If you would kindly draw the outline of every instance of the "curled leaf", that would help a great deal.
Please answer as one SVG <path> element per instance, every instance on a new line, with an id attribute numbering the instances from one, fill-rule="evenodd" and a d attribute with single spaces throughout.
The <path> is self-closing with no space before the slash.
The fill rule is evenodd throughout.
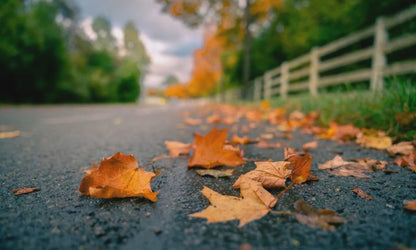
<path id="1" fill-rule="evenodd" d="M 198 175 L 203 176 L 207 176 L 205 175 L 211 176 L 217 178 L 223 177 L 227 177 L 232 176 L 233 170 L 234 169 L 221 169 L 223 170 L 215 169 L 197 169 L 196 171 Z"/>
<path id="2" fill-rule="evenodd" d="M 317 141 L 310 141 L 312 142 L 305 143 L 302 147 L 302 148 L 305 152 L 309 152 L 311 148 L 312 149 L 317 148 L 318 146 L 318 145 Z"/>
<path id="3" fill-rule="evenodd" d="M 181 155 L 189 155 L 191 148 L 192 150 L 192 145 L 176 141 L 165 141 L 165 144 L 169 152 L 169 155 L 172 157 L 177 157 Z"/>
<path id="4" fill-rule="evenodd" d="M 242 137 L 240 137 L 237 135 L 233 135 L 232 140 L 231 138 L 231 143 L 234 144 L 248 144 L 252 142 L 253 141 L 246 136 Z"/>
<path id="5" fill-rule="evenodd" d="M 103 159 L 99 165 L 95 165 L 93 169 L 86 171 L 86 175 L 82 180 L 79 189 L 79 193 L 85 195 L 89 195 L 96 198 L 113 198 L 136 197 L 144 197 L 154 202 L 157 201 L 157 196 L 158 192 L 152 192 L 151 187 L 151 180 L 158 175 L 160 171 L 156 173 L 148 172 L 142 169 L 138 168 L 138 163 L 133 155 L 123 155 L 120 151 L 113 156 Z"/>
<path id="6" fill-rule="evenodd" d="M 403 208 L 407 210 L 414 211 L 416 211 L 416 200 L 404 200 L 403 203 L 404 204 Z"/>
<path id="7" fill-rule="evenodd" d="M 359 196 L 364 199 L 372 200 L 374 198 L 370 195 L 369 195 L 366 193 L 360 188 L 356 188 L 352 189 L 352 192 L 356 193 Z"/>
<path id="8" fill-rule="evenodd" d="M 414 147 L 413 142 L 409 141 L 405 141 L 393 145 L 386 149 L 391 156 L 395 156 L 397 154 L 403 155 L 407 155 L 413 152 L 415 148 Z"/>
<path id="9" fill-rule="evenodd" d="M 306 225 L 312 228 L 319 228 L 332 231 L 336 231 L 335 230 L 334 224 L 341 224 L 347 221 L 339 215 L 334 212 L 335 211 L 324 209 L 318 210 L 308 204 L 303 199 L 295 202 L 296 215 L 295 216 L 298 222 L 302 224 Z"/>
<path id="10" fill-rule="evenodd" d="M 317 180 L 316 177 L 313 177 L 311 172 L 310 171 L 312 158 L 313 157 L 308 154 L 307 154 L 303 156 L 299 156 L 291 149 L 287 147 L 285 150 L 285 161 L 289 161 L 291 164 L 292 173 L 291 171 L 291 177 L 290 177 L 293 183 L 298 184 L 305 182 L 309 180 Z"/>
<path id="11" fill-rule="evenodd" d="M 233 185 L 234 188 L 240 188 L 241 182 L 244 180 L 243 177 L 246 179 L 248 178 L 260 182 L 264 187 L 268 188 L 279 187 L 286 187 L 285 180 L 290 176 L 292 171 L 289 168 L 290 162 L 281 161 L 279 162 L 255 162 L 257 168 L 241 176 Z"/>
<path id="12" fill-rule="evenodd" d="M 33 188 L 21 187 L 23 188 L 13 189 L 11 190 L 14 194 L 16 196 L 24 194 L 32 193 L 33 192 L 38 191 L 41 189 L 38 187 L 31 187 Z"/>

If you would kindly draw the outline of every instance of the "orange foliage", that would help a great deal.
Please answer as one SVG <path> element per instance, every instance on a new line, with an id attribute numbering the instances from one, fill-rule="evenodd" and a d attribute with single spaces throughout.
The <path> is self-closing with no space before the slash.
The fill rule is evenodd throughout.
<path id="1" fill-rule="evenodd" d="M 165 91 L 165 96 L 170 98 L 172 97 L 185 98 L 189 95 L 187 95 L 187 91 L 185 86 L 180 84 L 175 84 L 168 86 Z"/>

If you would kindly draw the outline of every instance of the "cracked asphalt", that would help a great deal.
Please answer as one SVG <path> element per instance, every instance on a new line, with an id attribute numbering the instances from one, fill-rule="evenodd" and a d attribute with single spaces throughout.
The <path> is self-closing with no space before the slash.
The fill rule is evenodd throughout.
<path id="1" fill-rule="evenodd" d="M 0 125 L 4 129 L 22 131 L 19 137 L 0 140 L 0 249 L 238 249 L 246 243 L 254 249 L 383 249 L 411 247 L 416 249 L 416 214 L 402 209 L 403 200 L 416 199 L 416 173 L 389 163 L 386 167 L 398 172 L 389 174 L 378 171 L 371 173 L 368 179 L 333 176 L 322 170 L 318 170 L 318 165 L 333 158 L 340 151 L 344 159 L 363 158 L 367 157 L 392 162 L 392 158 L 382 151 L 362 148 L 357 145 L 345 145 L 332 141 L 318 140 L 319 147 L 312 150 L 312 173 L 321 180 L 295 186 L 281 197 L 274 210 L 294 211 L 293 203 L 302 198 L 318 209 L 331 209 L 347 219 L 347 223 L 340 225 L 334 232 L 310 228 L 298 223 L 293 216 L 269 214 L 238 229 L 238 221 L 210 224 L 204 219 L 187 217 L 207 207 L 210 202 L 199 192 L 204 185 L 218 192 L 228 195 L 239 195 L 239 190 L 232 189 L 232 185 L 239 175 L 255 168 L 253 161 L 237 167 L 232 177 L 219 179 L 198 176 L 193 170 L 186 167 L 187 159 L 182 158 L 158 160 L 152 167 L 165 170 L 151 182 L 153 190 L 160 191 L 157 202 L 153 203 L 142 198 L 108 199 L 97 199 L 79 195 L 78 188 L 85 170 L 91 168 L 91 164 L 120 151 L 124 154 L 133 154 L 141 165 L 148 171 L 152 170 L 150 163 L 153 158 L 167 153 L 164 144 L 165 139 L 192 143 L 194 133 L 206 133 L 212 125 L 184 126 L 181 111 L 197 109 L 197 104 L 176 102 L 165 106 L 150 107 L 134 105 L 0 106 Z M 283 160 L 283 148 L 271 149 L 260 149 L 252 145 L 243 145 L 245 156 L 249 158 Z M 315 138 L 295 132 L 292 139 L 277 139 L 286 145 L 298 148 Z M 15 197 L 10 189 L 25 187 L 41 187 L 40 191 Z M 350 191 L 357 186 L 373 197 L 373 200 L 362 199 Z M 250 131 L 249 138 L 258 137 L 264 126 Z M 274 189 L 272 193 L 277 194 L 281 189 Z"/>

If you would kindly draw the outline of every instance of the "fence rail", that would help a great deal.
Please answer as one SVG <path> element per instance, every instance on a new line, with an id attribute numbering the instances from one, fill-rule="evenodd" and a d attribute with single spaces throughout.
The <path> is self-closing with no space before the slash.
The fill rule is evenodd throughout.
<path id="1" fill-rule="evenodd" d="M 252 81 L 252 96 L 253 100 L 269 99 L 273 96 L 278 95 L 284 98 L 291 92 L 300 91 L 309 91 L 311 95 L 318 95 L 320 88 L 348 83 L 367 81 L 372 91 L 382 90 L 384 86 L 384 77 L 402 74 L 411 74 L 416 73 L 416 49 L 411 47 L 416 45 L 416 31 L 414 30 L 389 41 L 389 30 L 407 22 L 416 22 L 416 4 L 414 6 L 395 15 L 390 17 L 379 17 L 374 25 L 320 47 L 315 47 L 307 54 L 301 56 L 290 61 L 284 62 L 278 67 L 268 71 L 262 76 L 258 77 Z M 406 50 L 407 55 L 410 55 L 411 60 L 398 61 L 388 64 L 387 55 L 400 50 Z M 353 51 L 344 54 L 341 50 L 347 50 L 358 43 L 368 39 L 373 39 L 371 46 L 363 48 Z M 241 90 L 235 89 L 227 92 L 225 100 L 230 100 L 234 98 L 241 98 L 240 94 Z M 367 66 L 361 66 L 352 70 L 339 70 L 341 68 L 350 66 L 355 63 L 365 62 L 368 61 Z M 331 57 L 335 53 L 340 55 Z M 339 73 L 330 73 L 335 70 Z"/>

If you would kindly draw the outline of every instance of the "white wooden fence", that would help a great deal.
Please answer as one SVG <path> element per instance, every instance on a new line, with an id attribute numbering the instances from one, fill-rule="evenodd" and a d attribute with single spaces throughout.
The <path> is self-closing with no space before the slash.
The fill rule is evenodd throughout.
<path id="1" fill-rule="evenodd" d="M 390 17 L 379 17 L 374 25 L 365 29 L 342 38 L 323 46 L 314 48 L 307 54 L 290 61 L 284 62 L 278 67 L 268 71 L 262 76 L 255 79 L 252 85 L 253 97 L 254 100 L 269 99 L 273 96 L 278 95 L 284 98 L 291 92 L 302 91 L 309 91 L 311 95 L 318 95 L 319 89 L 331 86 L 349 83 L 368 81 L 370 84 L 370 90 L 375 91 L 383 89 L 384 83 L 383 78 L 395 75 L 416 73 L 416 50 L 411 47 L 416 45 L 416 29 L 410 32 L 389 41 L 389 31 L 404 23 L 412 22 L 416 24 L 416 4 L 414 6 L 395 15 Z M 398 61 L 388 64 L 386 59 L 388 55 L 399 50 L 406 50 L 409 60 L 403 61 Z M 362 62 L 367 60 L 371 60 L 367 67 L 354 68 L 354 70 L 331 74 L 330 72 L 352 64 Z M 360 49 L 343 53 L 342 50 L 348 50 L 349 46 L 353 46 L 367 39 L 373 39 L 371 45 L 365 48 L 360 47 Z M 236 89 L 228 92 L 229 97 L 225 100 L 236 98 Z M 341 55 L 331 57 L 333 53 Z"/>

